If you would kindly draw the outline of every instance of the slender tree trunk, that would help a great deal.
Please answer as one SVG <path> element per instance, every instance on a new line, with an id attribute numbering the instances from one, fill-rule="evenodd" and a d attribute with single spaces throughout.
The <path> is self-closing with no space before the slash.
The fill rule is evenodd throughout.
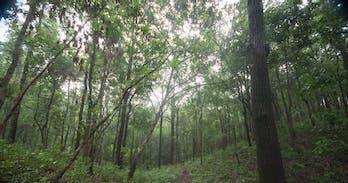
<path id="1" fill-rule="evenodd" d="M 14 143 L 15 141 L 17 129 L 18 124 L 18 120 L 21 108 L 21 105 L 18 105 L 12 117 L 12 121 L 10 127 L 9 135 L 8 137 L 9 143 Z M 21 78 L 19 90 L 23 90 L 27 76 L 27 75 L 29 64 L 28 58 L 31 58 L 32 54 L 32 53 L 30 50 L 28 53 L 26 62 L 25 62 Z"/>
<path id="2" fill-rule="evenodd" d="M 132 88 L 129 88 L 125 90 L 126 94 L 124 98 L 123 99 L 120 118 L 121 119 L 120 124 L 120 129 L 117 141 L 116 154 L 116 164 L 121 167 L 122 167 L 123 163 L 122 144 L 126 144 L 125 137 L 126 139 L 126 132 L 128 125 L 128 119 L 127 114 L 128 106 L 127 106 L 130 95 L 130 89 Z M 135 46 L 135 33 L 134 26 L 135 28 L 136 16 L 133 20 L 132 31 L 132 48 L 130 52 L 130 58 L 128 64 L 127 71 L 125 79 L 127 81 L 131 81 L 131 75 L 133 68 L 133 59 L 134 55 L 133 50 Z"/>
<path id="3" fill-rule="evenodd" d="M 114 141 L 113 146 L 113 148 L 112 159 L 115 164 L 117 164 L 116 159 L 116 155 L 117 145 L 118 139 L 117 141 L 119 133 L 115 133 Z M 116 126 L 116 130 L 115 130 L 116 132 L 119 128 L 120 124 L 120 117 L 119 118 L 118 116 L 118 121 Z M 121 113 L 121 109 L 119 112 L 119 116 L 120 116 Z"/>
<path id="4" fill-rule="evenodd" d="M 348 54 L 347 50 L 344 45 L 343 43 L 340 49 L 341 55 L 343 61 L 343 65 L 346 70 L 348 70 Z"/>
<path id="5" fill-rule="evenodd" d="M 284 172 L 277 132 L 274 119 L 271 101 L 271 90 L 266 59 L 264 24 L 263 15 L 263 9 L 262 0 L 248 0 L 249 38 L 250 43 L 249 58 L 251 65 L 251 95 L 253 119 L 255 129 L 256 143 L 257 161 L 260 183 L 281 183 L 285 182 Z"/>
<path id="6" fill-rule="evenodd" d="M 134 145 L 135 141 L 134 143 L 135 139 L 135 130 L 133 130 L 132 133 L 131 147 L 130 152 L 129 160 L 129 164 L 131 164 L 134 154 Z"/>
<path id="7" fill-rule="evenodd" d="M 87 82 L 88 74 L 89 73 L 85 72 L 84 81 L 84 87 L 82 93 L 81 102 L 78 117 L 78 125 L 76 135 L 75 150 L 80 146 L 81 134 L 81 129 L 83 117 L 83 114 L 85 103 L 87 92 Z"/>
<path id="8" fill-rule="evenodd" d="M 290 135 L 291 140 L 294 145 L 296 138 L 296 134 L 293 125 L 292 110 L 293 106 L 293 102 L 292 97 L 290 93 L 291 87 L 289 73 L 289 64 L 287 59 L 286 61 L 286 75 L 287 93 L 287 97 L 289 102 L 288 105 L 288 115 L 287 120 L 288 118 L 288 123 Z M 287 57 L 287 51 L 284 53 L 286 53 L 285 57 Z"/>
<path id="9" fill-rule="evenodd" d="M 63 120 L 61 132 L 61 150 L 63 151 L 65 148 L 65 144 L 64 146 L 65 140 L 65 132 L 64 134 L 65 130 L 65 125 L 69 115 L 70 99 L 70 80 L 69 78 L 68 85 L 68 94 L 67 99 L 66 110 L 64 115 L 65 115 Z"/>
<path id="10" fill-rule="evenodd" d="M 88 171 L 89 175 L 93 176 L 94 174 L 93 167 L 95 155 L 94 152 L 95 151 L 94 144 L 94 134 L 91 134 L 91 130 L 96 128 L 95 127 L 95 122 L 94 115 L 95 117 L 94 108 L 96 103 L 93 100 L 93 84 L 94 70 L 96 59 L 97 46 L 98 42 L 98 37 L 96 31 L 93 36 L 93 50 L 90 61 L 89 73 L 88 82 L 88 103 L 87 120 L 86 118 L 87 124 L 87 128 L 85 132 L 84 141 L 86 141 L 87 142 L 83 153 L 84 157 L 88 156 L 90 161 Z"/>
<path id="11" fill-rule="evenodd" d="M 309 118 L 312 126 L 314 127 L 315 126 L 315 122 L 313 116 L 312 117 L 313 112 L 310 105 L 308 100 L 307 99 L 303 99 L 304 103 L 305 103 Z"/>
<path id="12" fill-rule="evenodd" d="M 69 124 L 67 130 L 68 131 L 66 131 L 63 144 L 62 147 L 63 151 L 66 147 L 67 142 L 70 132 L 71 128 Z"/>
<path id="13" fill-rule="evenodd" d="M 11 55 L 12 57 L 12 61 L 9 67 L 6 72 L 5 76 L 4 77 L 0 79 L 0 108 L 1 108 L 6 98 L 6 89 L 10 81 L 19 62 L 20 55 L 22 54 L 22 46 L 26 31 L 28 29 L 29 25 L 33 20 L 35 17 L 36 8 L 39 1 L 31 1 L 29 4 L 29 10 L 27 14 L 26 18 L 19 32 L 15 42 L 14 48 Z"/>
<path id="14" fill-rule="evenodd" d="M 122 149 L 122 145 L 124 147 L 125 146 L 126 142 L 126 135 L 128 127 L 128 111 L 130 106 L 127 105 L 131 102 L 129 102 L 130 94 L 130 89 L 128 89 L 125 91 L 126 93 L 122 101 L 122 105 L 120 115 L 120 127 L 117 140 L 116 153 L 116 164 L 121 167 L 122 167 L 123 163 L 122 159 L 123 159 Z M 132 58 L 131 58 L 128 64 L 127 74 L 126 77 L 126 81 L 130 81 L 131 80 L 132 66 Z"/>
<path id="15" fill-rule="evenodd" d="M 199 138 L 200 154 L 200 163 L 203 164 L 203 105 L 201 100 L 200 112 L 199 123 L 199 128 L 198 126 L 199 132 Z M 226 139 L 226 135 L 225 133 L 225 137 Z"/>
<path id="16" fill-rule="evenodd" d="M 41 133 L 42 137 L 42 144 L 43 148 L 47 148 L 48 146 L 49 126 L 49 122 L 50 114 L 54 99 L 58 83 L 53 79 L 52 83 L 51 94 L 47 108 L 46 114 L 45 117 L 45 122 L 42 127 Z"/>
<path id="17" fill-rule="evenodd" d="M 163 116 L 163 112 L 161 112 L 160 120 L 160 124 L 159 129 L 160 129 L 159 140 L 159 146 L 158 161 L 158 167 L 161 168 L 162 151 L 162 132 Z"/>
<path id="18" fill-rule="evenodd" d="M 118 135 L 117 140 L 115 157 L 116 159 L 116 164 L 121 167 L 122 167 L 123 164 L 122 159 L 122 147 L 125 130 L 125 128 L 127 121 L 127 107 L 129 96 L 129 91 L 126 91 L 126 95 L 125 96 L 122 100 L 122 106 L 120 110 L 121 110 L 120 115 L 120 126 Z"/>
<path id="19" fill-rule="evenodd" d="M 180 154 L 179 139 L 179 108 L 177 108 L 176 115 L 176 141 L 175 139 L 176 145 L 176 152 L 177 156 L 176 161 L 179 162 L 180 162 Z"/>
<path id="20" fill-rule="evenodd" d="M 234 154 L 237 161 L 238 165 L 240 165 L 240 162 L 239 157 L 237 151 L 237 139 L 236 128 L 234 124 L 232 128 L 233 129 L 233 133 L 234 141 L 233 139 L 235 149 L 234 147 Z"/>
<path id="21" fill-rule="evenodd" d="M 174 146 L 175 140 L 174 142 L 175 129 L 175 125 L 174 127 L 175 123 L 174 124 L 175 120 L 175 106 L 174 99 L 172 99 L 171 102 L 171 111 L 170 126 L 170 130 L 171 128 L 170 133 L 170 164 L 174 164 Z"/>
<path id="22" fill-rule="evenodd" d="M 139 151 L 135 154 L 135 157 L 132 162 L 130 168 L 128 175 L 128 178 L 129 180 L 133 178 L 136 168 L 138 159 L 140 158 L 145 148 L 145 147 L 148 143 L 149 142 L 153 132 L 160 118 L 160 116 L 163 111 L 163 109 L 168 100 L 170 89 L 170 85 L 173 77 L 174 69 L 175 68 L 172 68 L 170 74 L 165 93 L 163 100 L 160 105 L 158 112 L 156 113 L 154 121 L 150 128 L 145 140 L 143 142 L 140 147 Z"/>
<path id="23" fill-rule="evenodd" d="M 286 117 L 287 123 L 286 122 L 289 133 L 290 146 L 291 145 L 293 148 L 295 143 L 295 137 L 296 139 L 294 128 L 293 129 L 292 117 L 290 103 L 289 105 L 286 101 L 285 95 L 282 89 L 281 90 L 281 85 L 280 80 L 278 68 L 276 68 L 276 75 L 278 83 L 280 90 L 280 92 L 283 104 Z M 290 100 L 289 98 L 289 104 L 290 102 L 291 98 Z"/>
<path id="24" fill-rule="evenodd" d="M 248 120 L 247 115 L 248 117 L 247 110 L 245 104 L 243 104 L 243 110 L 244 122 L 244 126 L 247 138 L 248 145 L 250 146 L 252 145 L 250 136 L 249 131 Z"/>

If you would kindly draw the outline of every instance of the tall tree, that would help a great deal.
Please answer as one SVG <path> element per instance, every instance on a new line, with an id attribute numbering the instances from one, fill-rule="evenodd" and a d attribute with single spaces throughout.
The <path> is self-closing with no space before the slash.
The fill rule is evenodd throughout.
<path id="1" fill-rule="evenodd" d="M 10 127 L 9 136 L 8 134 L 8 139 L 9 143 L 13 143 L 15 142 L 17 130 L 18 120 L 21 108 L 21 107 L 20 103 L 15 110 L 14 114 L 13 115 Z M 28 53 L 26 62 L 24 63 L 24 67 L 23 69 L 21 78 L 20 83 L 19 89 L 22 90 L 25 86 L 25 84 L 27 76 L 29 64 L 29 60 L 28 60 L 32 55 L 33 54 L 30 50 Z"/>
<path id="2" fill-rule="evenodd" d="M 280 183 L 285 182 L 285 178 L 278 139 L 277 130 L 275 124 L 272 107 L 272 103 L 271 90 L 266 59 L 267 56 L 266 51 L 266 47 L 264 27 L 263 8 L 262 0 L 248 0 L 249 40 L 249 61 L 251 69 L 251 95 L 253 119 L 255 129 L 256 143 L 257 161 L 260 183 Z"/>
<path id="3" fill-rule="evenodd" d="M 28 12 L 25 20 L 16 39 L 14 47 L 12 51 L 12 61 L 4 77 L 0 79 L 0 109 L 3 104 L 5 100 L 6 96 L 6 90 L 10 81 L 19 62 L 20 56 L 22 52 L 22 47 L 25 34 L 30 24 L 33 20 L 35 17 L 36 8 L 38 3 L 38 1 L 31 1 L 30 4 L 29 10 Z"/>

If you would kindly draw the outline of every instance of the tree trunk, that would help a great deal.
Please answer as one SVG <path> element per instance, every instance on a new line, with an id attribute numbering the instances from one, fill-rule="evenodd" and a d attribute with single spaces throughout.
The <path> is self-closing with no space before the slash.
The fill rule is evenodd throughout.
<path id="1" fill-rule="evenodd" d="M 158 167 L 161 168 L 161 164 L 162 152 L 162 131 L 163 117 L 163 113 L 162 111 L 160 118 L 160 123 L 159 130 L 160 128 L 159 141 L 159 146 L 158 161 Z"/>
<path id="2" fill-rule="evenodd" d="M 156 113 L 154 121 L 150 128 L 145 140 L 143 142 L 140 147 L 139 151 L 135 154 L 135 157 L 132 162 L 130 168 L 128 175 L 128 178 L 129 180 L 133 178 L 136 168 L 138 159 L 140 158 L 145 148 L 145 147 L 148 143 L 157 124 L 160 118 L 160 116 L 163 111 L 163 109 L 168 100 L 171 81 L 173 77 L 174 69 L 175 68 L 172 68 L 170 74 L 169 81 L 168 81 L 165 93 L 163 100 L 160 105 L 159 108 L 158 112 Z"/>
<path id="3" fill-rule="evenodd" d="M 251 63 L 251 94 L 253 121 L 255 129 L 256 143 L 257 161 L 260 183 L 284 183 L 285 179 L 283 166 L 278 139 L 277 130 L 275 124 L 272 107 L 271 99 L 271 90 L 266 59 L 264 24 L 263 15 L 263 9 L 262 0 L 248 0 L 249 38 L 250 43 L 249 56 L 249 63 Z"/>
<path id="4" fill-rule="evenodd" d="M 62 122 L 61 137 L 60 141 L 61 147 L 62 152 L 65 148 L 65 144 L 64 146 L 65 140 L 65 125 L 69 115 L 70 99 L 70 78 L 68 81 L 68 94 L 67 99 L 66 110 L 64 115 L 63 124 Z M 68 132 L 67 133 L 68 135 Z"/>
<path id="5" fill-rule="evenodd" d="M 179 108 L 177 108 L 176 115 L 176 141 L 175 139 L 176 145 L 176 153 L 177 155 L 176 162 L 180 162 L 180 149 L 179 144 L 180 146 L 179 141 Z"/>
<path id="6" fill-rule="evenodd" d="M 12 117 L 12 121 L 10 127 L 10 129 L 8 139 L 9 143 L 14 143 L 15 141 L 18 123 L 19 114 L 20 114 L 21 105 L 18 105 Z M 19 89 L 22 90 L 23 90 L 27 76 L 27 75 L 29 64 L 28 58 L 31 58 L 32 54 L 32 53 L 30 50 L 28 53 L 26 62 L 25 62 L 21 78 L 20 83 Z"/>
<path id="7" fill-rule="evenodd" d="M 201 101 L 199 122 L 199 128 L 198 126 L 199 132 L 199 140 L 200 156 L 200 163 L 203 164 L 203 106 L 202 101 Z M 225 134 L 225 139 L 227 135 L 226 136 L 226 131 Z"/>
<path id="8" fill-rule="evenodd" d="M 249 131 L 248 120 L 247 115 L 248 117 L 247 110 L 245 104 L 243 104 L 243 110 L 244 122 L 244 126 L 247 138 L 248 145 L 250 146 L 252 145 L 250 136 Z"/>
<path id="9" fill-rule="evenodd" d="M 72 39 L 66 42 L 64 46 L 51 58 L 43 69 L 36 75 L 34 77 L 25 87 L 16 98 L 13 105 L 7 113 L 6 111 L 6 114 L 0 125 L 0 133 L 2 130 L 6 125 L 6 124 L 13 114 L 15 110 L 21 102 L 24 96 L 29 89 L 29 88 L 33 86 L 35 82 L 41 78 L 41 77 L 52 65 L 63 52 L 70 44 L 76 38 L 78 31 L 76 31 Z M 83 27 L 82 25 L 79 29 L 80 32 Z"/>
<path id="10" fill-rule="evenodd" d="M 41 133 L 41 137 L 42 143 L 43 148 L 47 148 L 48 146 L 49 126 L 49 122 L 50 114 L 53 103 L 54 98 L 58 83 L 53 79 L 52 83 L 51 94 L 47 108 L 47 110 L 45 116 L 45 122 L 42 127 Z"/>
<path id="11" fill-rule="evenodd" d="M 5 75 L 1 80 L 0 78 L 0 108 L 1 108 L 6 98 L 6 90 L 9 83 L 19 62 L 19 59 L 21 55 L 22 51 L 22 46 L 26 31 L 29 26 L 29 24 L 34 20 L 35 16 L 36 7 L 39 2 L 40 1 L 31 1 L 29 4 L 30 7 L 25 20 L 16 39 L 15 43 L 14 48 L 11 55 L 12 57 L 12 61 Z"/>
<path id="12" fill-rule="evenodd" d="M 116 154 L 115 158 L 116 160 L 116 164 L 121 167 L 122 167 L 123 164 L 122 159 L 122 148 L 123 140 L 125 132 L 125 129 L 127 121 L 127 107 L 129 96 L 129 91 L 124 91 L 126 92 L 125 96 L 122 100 L 122 105 L 120 113 L 120 126 L 118 136 L 117 138 L 116 151 L 115 155 Z"/>
<path id="13" fill-rule="evenodd" d="M 281 96 L 283 104 L 286 117 L 287 122 L 287 126 L 289 134 L 290 145 L 293 147 L 294 147 L 295 141 L 296 136 L 295 133 L 293 126 L 291 110 L 290 104 L 291 99 L 289 97 L 289 105 L 286 101 L 285 95 L 282 89 L 281 88 L 280 78 L 278 68 L 276 68 L 276 75 L 278 83 Z"/>
<path id="14" fill-rule="evenodd" d="M 75 146 L 75 150 L 80 146 L 81 134 L 81 129 L 83 117 L 83 114 L 85 103 L 87 92 L 87 82 L 88 74 L 89 73 L 85 72 L 84 81 L 84 87 L 82 93 L 81 102 L 78 117 L 78 123 L 76 139 Z"/>
<path id="15" fill-rule="evenodd" d="M 348 54 L 347 50 L 344 45 L 343 43 L 340 49 L 341 55 L 343 62 L 344 69 L 348 70 Z"/>
<path id="16" fill-rule="evenodd" d="M 93 80 L 94 74 L 93 76 L 96 59 L 96 56 L 98 40 L 97 34 L 95 31 L 93 34 L 93 50 L 90 61 L 89 73 L 88 82 L 88 101 L 87 120 L 86 118 L 87 124 L 87 128 L 85 132 L 84 139 L 85 142 L 86 140 L 86 144 L 83 152 L 83 156 L 85 157 L 89 157 L 90 162 L 89 163 L 88 172 L 91 177 L 94 173 L 93 169 L 94 159 L 95 158 L 94 151 L 95 151 L 94 144 L 94 134 L 91 134 L 91 130 L 96 128 L 95 127 L 95 118 L 94 120 L 95 113 L 94 108 L 96 103 L 93 100 Z"/>
<path id="17" fill-rule="evenodd" d="M 170 130 L 171 128 L 170 133 L 170 164 L 174 164 L 174 142 L 175 144 L 174 138 L 175 128 L 174 124 L 175 120 L 175 106 L 174 99 L 172 99 L 171 102 L 171 111 L 170 126 Z"/>
<path id="18" fill-rule="evenodd" d="M 307 99 L 303 99 L 304 103 L 305 103 L 308 114 L 310 121 L 311 125 L 314 127 L 315 126 L 315 122 L 312 113 L 313 115 L 313 111 L 310 105 L 308 100 Z"/>

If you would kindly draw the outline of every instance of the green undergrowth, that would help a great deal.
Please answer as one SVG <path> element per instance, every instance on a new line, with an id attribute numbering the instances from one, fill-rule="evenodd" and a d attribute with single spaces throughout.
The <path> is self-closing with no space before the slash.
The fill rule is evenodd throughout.
<path id="1" fill-rule="evenodd" d="M 296 127 L 297 137 L 295 146 L 291 147 L 287 142 L 289 137 L 285 134 L 280 136 L 281 140 L 283 160 L 284 161 L 288 182 L 298 182 L 309 183 L 313 182 L 322 183 L 336 183 L 347 182 L 348 178 L 348 121 L 346 117 L 340 113 L 335 111 L 333 112 L 319 112 L 314 115 L 315 121 L 315 126 L 311 126 L 309 121 L 305 121 Z"/>
<path id="2" fill-rule="evenodd" d="M 21 146 L 16 144 L 12 145 L 7 144 L 2 140 L 0 140 L 0 182 L 19 182 L 23 183 L 40 182 L 49 182 L 49 178 L 58 170 L 63 167 L 72 155 L 71 153 L 62 152 L 58 149 L 44 150 L 31 150 L 22 148 Z M 120 169 L 112 163 L 106 162 L 99 165 L 95 162 L 94 169 L 95 175 L 92 177 L 88 176 L 88 166 L 87 161 L 80 157 L 75 162 L 71 168 L 67 171 L 61 181 L 62 182 L 113 182 L 120 183 L 127 182 L 128 168 Z M 131 183 L 156 183 L 173 182 L 181 176 L 181 172 L 179 166 L 164 166 L 160 169 L 156 168 L 149 170 L 140 168 L 136 171 L 134 179 Z"/>
<path id="3" fill-rule="evenodd" d="M 182 174 L 179 166 L 163 166 L 159 169 L 160 168 L 155 168 L 148 170 L 140 169 L 136 171 L 134 181 L 137 183 L 166 183 L 175 182 Z"/>
<path id="4" fill-rule="evenodd" d="M 319 183 L 337 183 L 348 182 L 348 119 L 341 114 L 336 112 L 321 112 L 314 115 L 315 121 L 315 127 L 311 126 L 310 121 L 301 121 L 301 123 L 295 123 L 295 127 L 297 137 L 294 146 L 290 146 L 289 141 L 289 137 L 286 128 L 282 128 L 279 132 L 279 138 L 282 151 L 282 155 L 286 178 L 288 183 L 310 183 L 314 182 Z M 225 183 L 229 182 L 240 183 L 250 183 L 257 182 L 256 152 L 255 145 L 250 147 L 244 142 L 240 142 L 236 147 L 232 146 L 228 147 L 225 151 L 221 150 L 209 155 L 203 157 L 203 162 L 201 163 L 199 158 L 193 161 L 186 162 L 194 183 Z"/>
<path id="5" fill-rule="evenodd" d="M 309 183 L 313 182 L 320 183 L 336 183 L 347 182 L 348 178 L 348 121 L 343 115 L 333 112 L 322 112 L 314 115 L 315 123 L 313 127 L 309 121 L 301 121 L 301 123 L 295 123 L 295 128 L 297 137 L 294 146 L 290 146 L 288 134 L 285 128 L 280 128 L 279 135 L 283 161 L 287 182 L 292 183 Z M 189 161 L 185 162 L 194 183 L 252 183 L 257 181 L 256 151 L 255 146 L 248 146 L 245 142 L 241 142 L 234 146 L 230 146 L 223 150 L 219 150 L 211 154 L 203 156 L 201 163 L 199 156 L 193 161 Z M 48 150 L 36 150 L 26 149 L 17 144 L 11 145 L 7 144 L 2 140 L 0 140 L 0 182 L 48 182 L 50 177 L 58 170 L 64 166 L 71 156 L 71 153 L 61 152 L 60 148 Z M 111 163 L 105 162 L 100 165 L 96 163 L 94 167 L 95 176 L 92 179 L 87 173 L 88 168 L 87 163 L 81 156 L 66 173 L 61 182 L 112 182 L 121 183 L 126 182 L 128 171 L 128 167 L 121 169 Z M 146 169 L 139 166 L 131 183 L 172 183 L 178 180 L 181 176 L 181 172 L 179 164 L 174 166 L 164 166 L 160 169 L 156 168 L 150 169 Z"/>
<path id="6" fill-rule="evenodd" d="M 202 164 L 198 157 L 196 161 L 190 161 L 186 163 L 193 179 L 193 183 L 219 183 L 242 182 L 256 182 L 256 168 L 255 147 L 253 146 L 250 147 L 243 143 L 240 143 L 237 148 L 229 147 L 225 150 L 220 150 L 210 155 L 204 156 Z"/>

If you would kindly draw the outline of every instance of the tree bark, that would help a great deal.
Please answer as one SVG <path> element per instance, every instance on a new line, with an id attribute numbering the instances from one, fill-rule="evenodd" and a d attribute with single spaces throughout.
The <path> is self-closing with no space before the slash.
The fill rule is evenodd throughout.
<path id="1" fill-rule="evenodd" d="M 285 179 L 283 166 L 278 139 L 277 130 L 275 124 L 272 107 L 271 99 L 271 90 L 266 59 L 265 36 L 264 30 L 263 9 L 262 0 L 248 0 L 249 39 L 250 43 L 249 56 L 249 63 L 251 63 L 251 95 L 253 119 L 255 130 L 256 141 L 257 163 L 260 183 L 284 183 Z"/>

